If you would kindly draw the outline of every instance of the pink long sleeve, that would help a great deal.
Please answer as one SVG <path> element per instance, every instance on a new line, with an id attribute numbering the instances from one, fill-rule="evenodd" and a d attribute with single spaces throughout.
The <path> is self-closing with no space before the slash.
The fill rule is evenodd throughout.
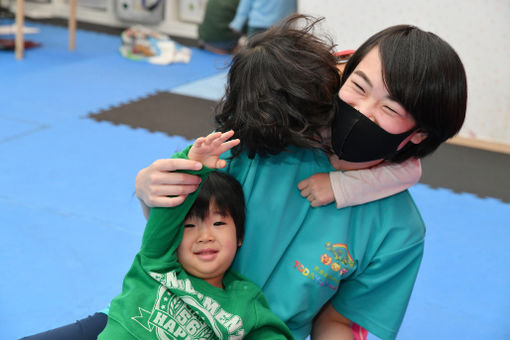
<path id="1" fill-rule="evenodd" d="M 342 172 L 338 171 L 330 173 L 330 179 L 338 209 L 339 208 L 357 205 L 369 202 L 393 195 L 407 189 L 418 182 L 421 176 L 421 163 L 419 159 L 412 158 L 402 163 L 392 163 L 386 162 L 374 167 L 368 169 L 348 171 Z"/>

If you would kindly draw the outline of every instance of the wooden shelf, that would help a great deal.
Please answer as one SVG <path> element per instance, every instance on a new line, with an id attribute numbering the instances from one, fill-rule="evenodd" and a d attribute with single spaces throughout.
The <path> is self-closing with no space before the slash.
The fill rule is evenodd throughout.
<path id="1" fill-rule="evenodd" d="M 16 5 L 16 11 L 15 20 L 16 24 L 15 41 L 15 55 L 17 59 L 23 59 L 24 55 L 24 37 L 23 33 L 24 19 L 24 13 L 25 5 L 24 0 L 17 0 Z M 76 16 L 77 0 L 70 0 L 69 3 L 70 14 L 69 15 L 69 50 L 73 51 L 75 48 L 76 22 Z"/>

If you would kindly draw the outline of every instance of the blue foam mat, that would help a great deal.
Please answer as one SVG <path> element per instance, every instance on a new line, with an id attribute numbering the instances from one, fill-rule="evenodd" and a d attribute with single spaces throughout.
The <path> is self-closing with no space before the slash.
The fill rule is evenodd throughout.
<path id="1" fill-rule="evenodd" d="M 0 164 L 0 182 L 3 188 L 0 198 L 0 238 L 4 245 L 0 251 L 10 279 L 0 282 L 0 304 L 5 307 L 0 314 L 0 338 L 10 339 L 66 324 L 103 308 L 120 290 L 122 280 L 139 246 L 145 222 L 134 194 L 134 179 L 138 170 L 158 158 L 167 157 L 191 142 L 179 136 L 172 137 L 139 129 L 82 119 L 58 125 L 7 143 L 0 144 L 0 153 L 5 156 Z M 25 305 L 31 305 L 31 322 L 15 323 L 27 313 Z"/>
<path id="2" fill-rule="evenodd" d="M 482 199 L 470 194 L 458 194 L 446 189 L 432 189 L 427 186 L 419 184 L 410 189 L 427 226 L 425 254 L 417 281 L 399 338 L 404 339 L 481 339 L 485 338 L 504 339 L 510 338 L 510 327 L 507 322 L 510 308 L 510 267 L 507 263 L 507 246 L 510 241 L 510 231 L 508 219 L 510 215 L 510 205 L 493 198 Z"/>
<path id="3" fill-rule="evenodd" d="M 21 61 L 15 60 L 12 52 L 0 52 L 0 62 L 6 69 L 5 78 L 9 81 L 0 84 L 0 89 L 4 97 L 10 100 L 3 102 L 3 113 L 9 116 L 36 122 L 55 123 L 64 119 L 80 117 L 92 112 L 121 104 L 160 91 L 168 91 L 180 85 L 223 73 L 230 60 L 230 56 L 219 56 L 203 50 L 192 48 L 191 60 L 188 64 L 178 63 L 165 66 L 155 65 L 144 62 L 136 62 L 122 57 L 117 50 L 120 45 L 120 38 L 96 33 L 79 31 L 77 39 L 80 48 L 75 52 L 66 51 L 66 29 L 38 24 L 32 24 L 37 27 L 41 26 L 40 41 L 55 40 L 54 36 L 59 36 L 63 44 L 55 47 L 58 53 L 52 50 L 52 44 L 46 48 L 35 48 Z"/>
<path id="4" fill-rule="evenodd" d="M 0 143 L 6 142 L 12 139 L 15 139 L 23 136 L 40 130 L 46 127 L 43 125 L 32 122 L 14 118 L 10 117 L 4 117 L 0 116 Z"/>
<path id="5" fill-rule="evenodd" d="M 225 72 L 202 79 L 193 82 L 178 86 L 172 89 L 171 92 L 178 94 L 195 97 L 199 96 L 204 99 L 212 100 L 213 101 L 217 101 L 224 95 L 225 91 L 225 87 L 227 79 L 227 72 Z"/>
<path id="6" fill-rule="evenodd" d="M 120 42 L 120 37 L 80 30 L 76 30 L 76 47 L 75 51 L 68 51 L 68 42 L 67 29 L 45 24 L 30 22 L 29 20 L 25 22 L 26 26 L 38 28 L 41 33 L 25 35 L 25 40 L 29 40 L 41 43 L 40 47 L 25 50 L 25 58 L 21 60 L 14 60 L 14 53 L 11 51 L 0 51 L 0 62 L 2 66 L 2 74 L 6 79 L 53 68 L 58 68 L 64 65 L 71 64 L 92 58 L 99 58 L 103 56 L 117 53 L 118 46 Z M 0 25 L 13 25 L 13 20 L 0 19 Z M 2 38 L 8 39 L 14 36 L 0 36 Z"/>
<path id="7" fill-rule="evenodd" d="M 134 217 L 123 213 L 110 215 L 111 211 L 123 210 L 130 201 L 134 201 L 134 216 L 139 215 L 137 199 L 133 197 L 134 189 L 134 179 L 138 171 L 158 158 L 167 157 L 191 143 L 180 136 L 169 137 L 161 133 L 150 133 L 141 129 L 133 129 L 123 126 L 115 126 L 109 122 L 100 123 L 87 119 L 80 119 L 39 131 L 8 143 L 0 144 L 0 152 L 3 156 L 0 165 L 0 172 L 5 181 L 2 185 L 2 196 L 8 197 L 13 201 L 28 204 L 33 204 L 45 209 L 56 209 L 60 211 L 84 216 L 91 215 L 103 216 L 114 221 L 128 222 Z"/>
<path id="8" fill-rule="evenodd" d="M 9 228 L 0 228 L 0 235 L 3 245 L 0 253 L 7 270 L 0 283 L 0 306 L 0 319 L 1 339 L 16 339 L 22 336 L 49 329 L 87 316 L 93 310 L 99 310 L 105 306 L 105 302 L 120 292 L 122 277 L 129 268 L 131 261 L 139 246 L 140 235 L 117 230 L 109 225 L 85 216 L 67 215 L 30 206 L 13 204 L 0 198 L 0 220 L 2 225 Z M 114 247 L 119 249 L 112 252 Z"/>

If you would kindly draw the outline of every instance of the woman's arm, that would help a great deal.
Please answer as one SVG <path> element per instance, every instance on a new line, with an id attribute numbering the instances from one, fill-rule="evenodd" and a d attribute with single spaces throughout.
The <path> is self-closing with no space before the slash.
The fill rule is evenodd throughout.
<path id="1" fill-rule="evenodd" d="M 313 324 L 311 336 L 311 340 L 350 340 L 354 339 L 351 327 L 351 321 L 341 315 L 328 303 L 316 317 Z"/>

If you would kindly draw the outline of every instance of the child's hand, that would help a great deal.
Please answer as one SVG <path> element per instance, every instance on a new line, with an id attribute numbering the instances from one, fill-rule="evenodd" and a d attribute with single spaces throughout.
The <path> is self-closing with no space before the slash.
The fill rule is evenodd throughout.
<path id="1" fill-rule="evenodd" d="M 331 186 L 330 178 L 328 173 L 317 173 L 306 179 L 298 183 L 298 188 L 301 192 L 301 196 L 305 197 L 311 204 L 312 207 L 317 207 L 325 205 L 332 203 L 335 199 L 333 190 Z"/>
<path id="2" fill-rule="evenodd" d="M 224 133 L 218 132 L 212 133 L 205 137 L 200 137 L 195 141 L 188 154 L 189 159 L 197 161 L 210 168 L 222 168 L 226 166 L 226 161 L 218 158 L 224 152 L 241 143 L 239 139 L 235 139 L 228 141 L 226 141 L 234 135 L 234 131 L 233 130 Z"/>

